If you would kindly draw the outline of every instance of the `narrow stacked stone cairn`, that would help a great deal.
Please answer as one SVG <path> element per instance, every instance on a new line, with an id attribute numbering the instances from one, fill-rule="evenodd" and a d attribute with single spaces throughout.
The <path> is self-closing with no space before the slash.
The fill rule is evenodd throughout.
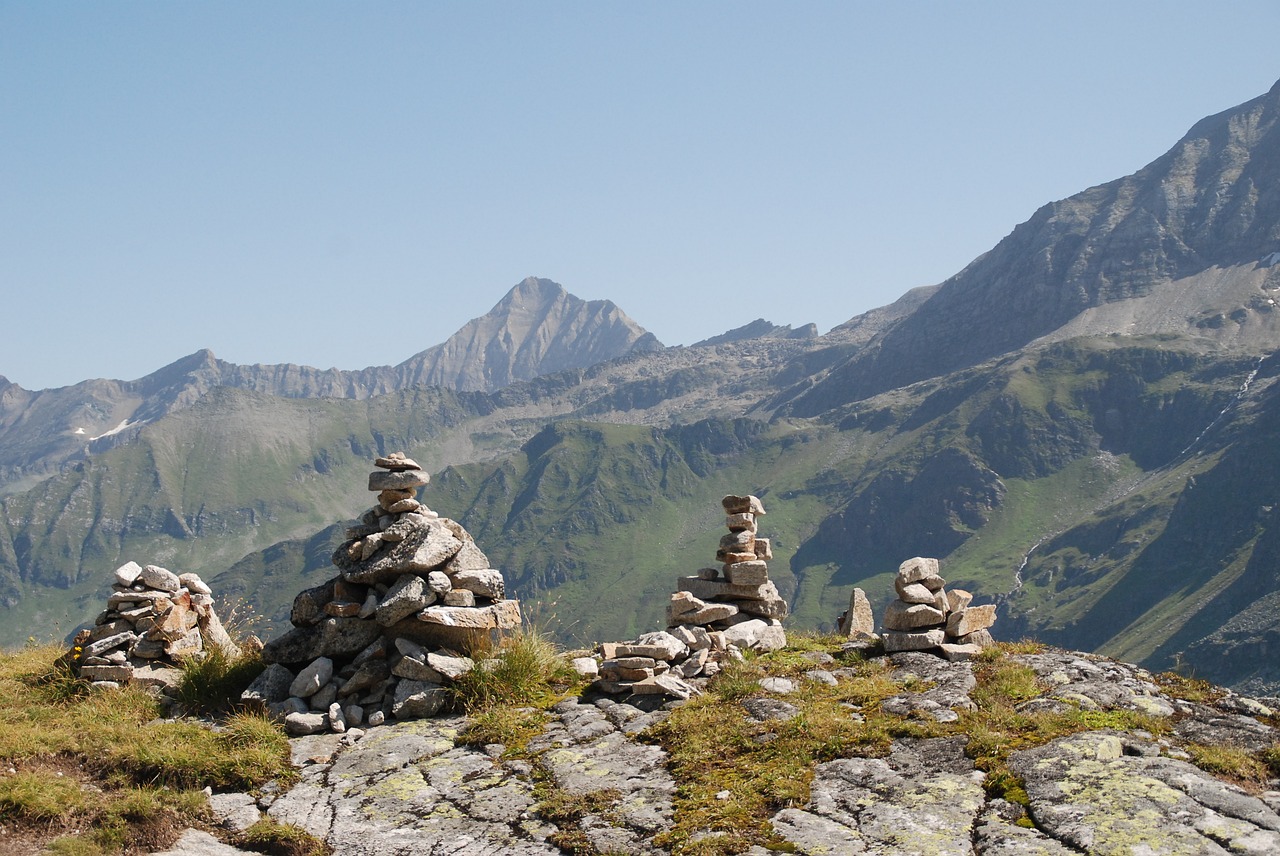
<path id="1" fill-rule="evenodd" d="M 757 496 L 730 496 L 722 500 L 730 533 L 722 537 L 716 557 L 721 566 L 704 568 L 697 575 L 681 578 L 667 608 L 667 630 L 646 634 L 634 641 L 601 644 L 600 677 L 593 686 L 606 694 L 659 695 L 685 699 L 699 690 L 696 679 L 717 675 L 725 658 L 739 658 L 743 649 L 770 651 L 785 647 L 786 641 L 781 622 L 789 608 L 768 576 L 767 561 L 772 558 L 770 540 L 757 536 L 757 518 L 766 512 Z"/>
<path id="2" fill-rule="evenodd" d="M 505 599 L 505 581 L 461 525 L 434 512 L 416 498 L 417 490 L 429 484 L 429 475 L 414 461 L 399 453 L 377 458 L 367 488 L 377 494 L 377 504 L 363 515 L 331 557 L 340 575 L 295 597 L 290 619 L 294 629 L 264 646 L 263 657 L 270 665 L 242 698 L 261 703 L 284 720 L 290 733 L 342 732 L 361 724 L 379 725 L 389 717 L 405 720 L 438 714 L 448 700 L 447 686 L 475 666 L 469 656 L 482 641 L 493 641 L 522 622 L 517 600 Z"/>
<path id="3" fill-rule="evenodd" d="M 202 658 L 209 647 L 217 646 L 233 657 L 241 653 L 216 614 L 211 589 L 194 573 L 177 574 L 157 565 L 141 566 L 132 560 L 116 569 L 107 607 L 97 618 L 93 628 L 78 633 L 71 663 L 80 676 L 99 687 L 116 687 L 131 683 L 164 690 L 174 687 L 182 675 L 177 667 L 185 660 Z"/>
<path id="4" fill-rule="evenodd" d="M 972 606 L 973 594 L 959 589 L 946 590 L 945 581 L 939 575 L 938 559 L 917 557 L 902 562 L 894 583 L 899 598 L 889 604 L 884 613 L 884 646 L 887 653 L 902 651 L 934 651 L 950 661 L 968 659 L 994 643 L 988 629 L 995 623 L 995 605 Z"/>

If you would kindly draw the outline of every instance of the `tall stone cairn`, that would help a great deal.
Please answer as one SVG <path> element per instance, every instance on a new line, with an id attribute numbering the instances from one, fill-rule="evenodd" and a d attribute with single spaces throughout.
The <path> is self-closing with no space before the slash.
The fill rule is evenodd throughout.
<path id="1" fill-rule="evenodd" d="M 667 630 L 642 635 L 637 641 L 602 643 L 597 689 L 608 694 L 657 695 L 685 698 L 698 691 L 697 678 L 710 678 L 719 672 L 724 659 L 740 657 L 743 649 L 770 651 L 786 646 L 781 620 L 789 609 L 768 576 L 767 561 L 772 558 L 770 540 L 757 537 L 757 518 L 766 512 L 757 496 L 728 496 L 722 499 L 729 534 L 722 537 L 716 557 L 721 566 L 704 568 L 697 575 L 681 578 L 667 608 Z"/>
<path id="2" fill-rule="evenodd" d="M 890 653 L 901 651 L 934 651 L 950 661 L 969 659 L 994 642 L 988 630 L 996 619 L 994 604 L 972 606 L 973 594 L 960 589 L 945 590 L 945 581 L 940 577 L 938 559 L 916 557 L 901 563 L 895 581 L 895 589 L 899 597 L 887 606 L 883 619 L 885 652 Z"/>
<path id="3" fill-rule="evenodd" d="M 93 628 L 78 633 L 70 662 L 80 676 L 100 687 L 114 687 L 130 683 L 167 689 L 176 686 L 181 676 L 178 666 L 187 659 L 200 659 L 209 647 L 220 647 L 233 658 L 241 653 L 215 613 L 211 588 L 194 573 L 178 574 L 157 565 L 141 566 L 131 560 L 115 570 L 112 591 L 104 611 L 98 615 Z"/>
<path id="4" fill-rule="evenodd" d="M 470 655 L 482 641 L 491 641 L 522 623 L 518 601 L 505 598 L 505 581 L 461 525 L 437 514 L 416 498 L 418 490 L 429 483 L 429 475 L 414 461 L 397 452 L 375 460 L 376 470 L 369 475 L 368 489 L 377 494 L 377 505 L 366 511 L 331 557 L 340 575 L 295 597 L 290 619 L 294 629 L 265 645 L 262 658 L 272 666 L 244 693 L 244 700 L 259 702 L 284 719 L 288 730 L 293 734 L 339 731 L 366 723 L 376 725 L 391 717 L 404 720 L 435 715 L 449 699 L 446 686 L 474 667 Z"/>

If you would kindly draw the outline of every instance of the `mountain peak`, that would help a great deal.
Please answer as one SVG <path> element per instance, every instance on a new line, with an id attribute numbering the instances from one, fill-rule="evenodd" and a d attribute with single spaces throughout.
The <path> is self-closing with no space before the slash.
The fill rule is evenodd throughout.
<path id="1" fill-rule="evenodd" d="M 488 313 L 467 323 L 446 342 L 421 353 L 397 367 L 406 382 L 442 386 L 468 391 L 493 391 L 511 383 L 572 368 L 581 368 L 636 352 L 662 349 L 662 344 L 609 300 L 586 301 L 572 294 L 555 281 L 529 276 L 512 288 Z"/>
<path id="2" fill-rule="evenodd" d="M 529 276 L 513 287 L 498 305 L 522 298 L 526 299 L 533 298 L 541 300 L 549 300 L 567 296 L 571 296 L 560 284 L 548 279 Z"/>

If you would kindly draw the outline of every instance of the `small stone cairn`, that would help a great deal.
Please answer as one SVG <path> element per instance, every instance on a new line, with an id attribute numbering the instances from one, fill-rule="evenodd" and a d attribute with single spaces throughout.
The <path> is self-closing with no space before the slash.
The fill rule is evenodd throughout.
<path id="1" fill-rule="evenodd" d="M 181 674 L 176 667 L 186 660 L 203 658 L 208 647 L 219 647 L 234 657 L 240 653 L 216 614 L 211 589 L 194 573 L 177 574 L 157 565 L 141 566 L 132 560 L 116 569 L 107 608 L 98 616 L 93 627 L 77 634 L 71 662 L 78 675 L 99 687 L 116 687 L 131 683 L 163 690 L 176 686 Z"/>
<path id="2" fill-rule="evenodd" d="M 995 605 L 971 606 L 973 594 L 960 589 L 945 590 L 945 581 L 939 575 L 938 559 L 917 557 L 901 563 L 895 579 L 895 589 L 899 597 L 887 606 L 883 619 L 885 652 L 890 653 L 902 651 L 935 651 L 945 658 L 953 661 L 969 659 L 994 643 L 988 629 L 995 623 Z"/>
<path id="3" fill-rule="evenodd" d="M 766 513 L 758 497 L 729 495 L 722 500 L 730 534 L 722 537 L 716 559 L 722 566 L 704 568 L 695 575 L 681 578 L 667 608 L 667 630 L 646 634 L 634 641 L 603 643 L 599 650 L 603 658 L 594 687 L 605 694 L 658 695 L 684 699 L 699 691 L 690 680 L 715 676 L 726 658 L 741 658 L 741 649 L 775 650 L 787 644 L 781 622 L 789 608 L 768 576 L 767 561 L 772 558 L 770 539 L 757 537 L 757 518 Z"/>
<path id="4" fill-rule="evenodd" d="M 449 695 L 446 687 L 475 666 L 469 656 L 483 640 L 491 641 L 522 623 L 518 601 L 505 598 L 505 581 L 461 525 L 434 512 L 416 498 L 417 490 L 429 484 L 429 475 L 414 461 L 399 453 L 377 458 L 367 488 L 378 495 L 377 505 L 366 511 L 331 557 L 340 575 L 295 597 L 290 619 L 294 629 L 264 646 L 263 657 L 270 667 L 245 691 L 244 700 L 261 703 L 284 720 L 289 733 L 342 732 L 362 724 L 377 725 L 392 717 L 402 720 L 433 716 L 445 706 Z"/>

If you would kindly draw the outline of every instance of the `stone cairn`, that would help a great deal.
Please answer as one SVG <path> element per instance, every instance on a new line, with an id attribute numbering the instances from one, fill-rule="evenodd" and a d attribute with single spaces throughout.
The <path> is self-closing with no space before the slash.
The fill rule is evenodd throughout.
<path id="1" fill-rule="evenodd" d="M 377 505 L 366 511 L 331 557 L 341 574 L 321 585 L 301 592 L 295 599 L 290 618 L 294 629 L 264 646 L 263 658 L 270 665 L 242 698 L 262 704 L 284 720 L 289 733 L 342 732 L 362 724 L 377 725 L 392 717 L 402 720 L 433 716 L 447 704 L 448 686 L 475 666 L 469 655 L 479 645 L 521 625 L 518 601 L 505 598 L 505 581 L 461 525 L 434 512 L 416 498 L 417 490 L 429 484 L 429 475 L 414 461 L 399 453 L 377 458 L 367 488 L 378 494 Z"/>
<path id="2" fill-rule="evenodd" d="M 769 651 L 783 647 L 787 641 L 781 623 L 789 608 L 768 576 L 768 560 L 772 558 L 770 540 L 757 537 L 757 518 L 766 512 L 757 496 L 730 496 L 722 500 L 730 534 L 723 536 L 716 557 L 721 566 L 704 568 L 697 575 L 680 578 L 667 608 L 667 629 L 644 635 L 630 642 L 603 643 L 598 650 L 603 658 L 594 688 L 607 694 L 658 695 L 684 699 L 699 691 L 692 679 L 711 677 L 718 673 L 725 658 L 740 658 L 742 649 Z M 575 661 L 575 667 L 586 671 L 595 666 L 593 661 Z"/>
<path id="3" fill-rule="evenodd" d="M 182 675 L 177 667 L 185 660 L 203 658 L 208 647 L 220 647 L 233 658 L 241 653 L 216 615 L 211 590 L 195 573 L 178 574 L 157 565 L 141 566 L 131 560 L 115 570 L 112 594 L 108 598 L 106 610 L 99 614 L 93 627 L 77 634 L 70 662 L 79 676 L 100 687 L 116 687 L 130 683 L 163 690 L 175 687 Z"/>
<path id="4" fill-rule="evenodd" d="M 887 653 L 902 651 L 935 651 L 948 660 L 963 660 L 968 659 L 994 643 L 988 629 L 995 623 L 995 605 L 971 606 L 973 594 L 960 589 L 945 590 L 945 581 L 939 575 L 938 559 L 916 557 L 901 563 L 895 579 L 895 589 L 899 598 L 889 604 L 884 613 L 884 646 Z"/>

